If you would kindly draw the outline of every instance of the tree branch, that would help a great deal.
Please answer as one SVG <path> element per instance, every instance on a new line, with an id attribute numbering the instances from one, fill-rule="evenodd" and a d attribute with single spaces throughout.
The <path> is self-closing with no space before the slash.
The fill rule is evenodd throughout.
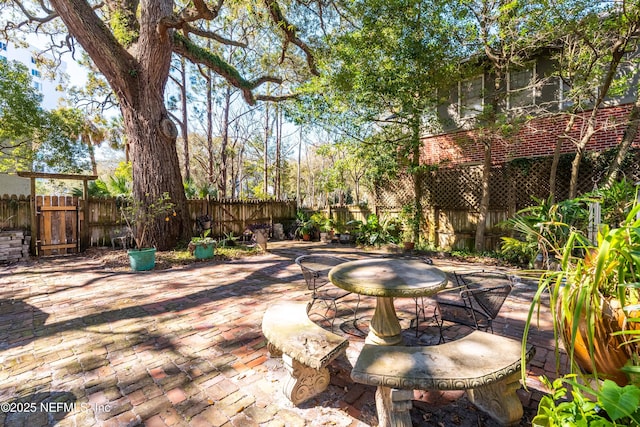
<path id="1" fill-rule="evenodd" d="M 298 32 L 296 27 L 287 21 L 282 12 L 278 3 L 274 0 L 264 0 L 266 6 L 273 21 L 283 32 L 287 41 L 296 45 L 305 53 L 308 66 L 312 74 L 318 76 L 319 72 L 317 69 L 314 55 L 309 46 L 299 38 L 297 34 Z M 286 42 L 285 44 L 285 50 L 286 48 Z"/>
<path id="2" fill-rule="evenodd" d="M 174 52 L 184 56 L 195 64 L 201 64 L 206 66 L 229 82 L 232 85 L 241 91 L 246 102 L 250 105 L 254 105 L 257 99 L 251 91 L 264 82 L 282 83 L 281 79 L 269 76 L 261 77 L 251 82 L 242 77 L 238 71 L 219 56 L 193 43 L 185 37 L 174 31 L 173 38 L 173 48 Z"/>
<path id="3" fill-rule="evenodd" d="M 182 29 L 187 33 L 191 33 L 201 37 L 208 38 L 216 41 L 223 44 L 233 46 L 245 48 L 249 46 L 245 43 L 239 42 L 225 38 L 213 32 L 199 29 L 190 25 L 185 25 Z"/>
<path id="4" fill-rule="evenodd" d="M 98 68 L 105 76 L 120 100 L 135 103 L 135 77 L 138 66 L 134 57 L 119 43 L 106 25 L 97 15 L 93 6 L 82 0 L 50 0 L 50 2 L 71 33 L 79 42 L 92 59 Z M 133 98 L 128 100 L 127 93 L 131 94 Z"/>
<path id="5" fill-rule="evenodd" d="M 210 9 L 203 0 L 193 0 L 193 7 L 184 7 L 180 13 L 162 18 L 158 26 L 158 31 L 162 34 L 166 34 L 167 28 L 184 29 L 189 23 L 200 19 L 211 20 L 215 19 L 218 15 L 224 0 L 219 0 L 213 9 Z"/>
<path id="6" fill-rule="evenodd" d="M 270 76 L 263 76 L 256 79 L 251 82 L 252 88 L 254 89 L 265 83 L 269 82 L 273 83 L 280 84 L 282 83 L 282 79 L 276 77 Z"/>
<path id="7" fill-rule="evenodd" d="M 41 24 L 48 22 L 54 19 L 58 16 L 57 13 L 44 6 L 43 1 L 39 1 L 40 6 L 46 15 L 42 17 L 38 17 L 30 13 L 28 9 L 24 7 L 23 2 L 21 1 L 14 1 L 14 3 L 20 10 L 25 16 L 28 19 L 22 23 L 18 24 L 18 28 L 23 25 L 30 22 L 37 22 Z"/>
<path id="8" fill-rule="evenodd" d="M 179 126 L 184 126 L 183 122 L 174 114 L 170 111 L 166 112 L 168 113 L 169 117 L 177 123 L 178 123 Z"/>
<path id="9" fill-rule="evenodd" d="M 259 94 L 254 96 L 256 100 L 264 101 L 277 102 L 296 98 L 300 95 L 296 94 L 292 94 L 273 96 L 275 95 L 265 95 Z"/>

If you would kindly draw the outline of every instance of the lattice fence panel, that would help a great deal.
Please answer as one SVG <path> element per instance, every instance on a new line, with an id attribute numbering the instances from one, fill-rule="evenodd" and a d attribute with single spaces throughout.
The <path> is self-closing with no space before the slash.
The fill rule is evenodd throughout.
<path id="1" fill-rule="evenodd" d="M 381 209 L 395 208 L 399 208 L 404 205 L 413 201 L 414 197 L 413 181 L 410 175 L 400 175 L 397 179 L 378 185 L 376 189 L 376 206 Z"/>
<path id="2" fill-rule="evenodd" d="M 431 188 L 426 188 L 424 192 L 433 194 L 431 205 L 444 209 L 479 211 L 482 194 L 482 166 L 469 166 L 450 169 L 442 169 L 435 172 L 430 182 Z M 505 167 L 494 167 L 491 172 L 490 179 L 491 196 L 489 204 L 491 208 L 502 208 L 507 206 L 509 182 L 507 178 Z"/>
<path id="3" fill-rule="evenodd" d="M 434 172 L 433 186 L 432 190 L 433 196 L 433 205 L 441 208 L 448 209 L 476 210 L 480 203 L 481 187 L 481 169 L 475 166 L 471 166 L 466 168 L 441 169 Z"/>
<path id="4" fill-rule="evenodd" d="M 531 160 L 525 165 L 514 163 L 507 165 L 509 172 L 509 179 L 511 184 L 512 206 L 516 211 L 533 204 L 533 197 L 540 199 L 548 198 L 549 192 L 549 186 L 551 159 L 545 158 Z"/>
<path id="5" fill-rule="evenodd" d="M 545 199 L 549 194 L 549 181 L 552 158 L 539 158 L 537 159 L 520 159 L 507 164 L 492 167 L 490 182 L 490 209 L 521 209 L 535 203 L 532 198 Z M 477 213 L 480 204 L 482 191 L 482 167 L 477 165 L 434 170 L 424 177 L 422 192 L 423 196 L 422 201 L 424 206 L 448 210 L 464 210 Z M 393 181 L 378 186 L 377 195 L 377 206 L 382 209 L 397 208 L 413 200 L 413 182 L 411 177 L 404 175 Z M 581 163 L 578 181 L 578 194 L 589 192 L 603 180 L 612 154 L 588 156 Z M 556 199 L 561 200 L 568 198 L 573 153 L 561 157 L 557 172 Z M 634 150 L 624 165 L 623 175 L 631 182 L 640 182 L 640 150 Z"/>

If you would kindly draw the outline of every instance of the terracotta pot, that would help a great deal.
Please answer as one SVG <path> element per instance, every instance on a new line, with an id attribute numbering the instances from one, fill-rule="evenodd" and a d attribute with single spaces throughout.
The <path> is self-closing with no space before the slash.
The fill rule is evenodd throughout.
<path id="1" fill-rule="evenodd" d="M 619 369 L 624 366 L 633 354 L 640 351 L 640 345 L 636 343 L 625 344 L 625 337 L 620 335 L 613 335 L 613 333 L 622 330 L 625 317 L 617 300 L 602 302 L 602 316 L 596 321 L 594 332 L 593 364 L 590 356 L 587 341 L 587 329 L 584 319 L 580 323 L 575 342 L 574 361 L 584 372 L 593 373 L 594 364 L 598 375 L 602 379 L 609 379 L 615 381 L 618 385 L 623 386 L 628 384 L 628 376 Z M 565 322 L 562 333 L 562 337 L 565 348 L 569 348 L 570 343 L 569 339 L 572 327 Z M 629 324 L 626 329 L 640 329 L 640 323 Z M 640 313 L 632 313 L 632 316 L 638 316 Z"/>

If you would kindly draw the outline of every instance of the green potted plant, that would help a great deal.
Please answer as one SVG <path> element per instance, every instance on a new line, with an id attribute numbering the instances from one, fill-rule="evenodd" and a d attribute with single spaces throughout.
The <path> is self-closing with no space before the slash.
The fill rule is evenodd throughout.
<path id="1" fill-rule="evenodd" d="M 312 236 L 316 229 L 316 225 L 314 221 L 310 219 L 301 224 L 299 228 L 299 234 L 305 242 L 306 241 L 310 241 L 312 238 Z"/>
<path id="2" fill-rule="evenodd" d="M 404 204 L 399 215 L 399 219 L 402 225 L 402 237 L 404 248 L 407 250 L 413 250 L 415 246 L 415 239 L 417 234 L 419 234 L 420 226 L 419 219 L 417 218 L 415 206 L 412 204 Z"/>
<path id="3" fill-rule="evenodd" d="M 295 233 L 295 235 L 303 240 L 308 241 L 312 240 L 314 234 L 316 233 L 318 224 L 317 222 L 318 216 L 317 214 L 312 215 L 309 217 L 302 211 L 298 211 L 296 220 L 297 226 Z"/>
<path id="4" fill-rule="evenodd" d="M 349 243 L 351 235 L 346 231 L 348 231 L 347 226 L 345 222 L 341 220 L 338 220 L 334 221 L 333 226 L 334 230 L 337 235 L 338 241 L 343 244 L 348 243 Z"/>
<path id="5" fill-rule="evenodd" d="M 571 373 L 596 379 L 610 379 L 621 385 L 627 384 L 631 375 L 640 374 L 640 364 L 637 357 L 640 351 L 640 220 L 640 205 L 636 204 L 619 227 L 613 228 L 603 224 L 597 236 L 597 245 L 592 245 L 580 230 L 572 230 L 563 247 L 551 249 L 558 261 L 560 270 L 546 272 L 542 275 L 528 315 L 523 335 L 523 350 L 526 343 L 527 335 L 543 294 L 548 293 L 556 340 L 561 340 L 569 356 Z"/>
<path id="6" fill-rule="evenodd" d="M 620 386 L 611 380 L 606 380 L 594 390 L 581 384 L 576 381 L 575 375 L 567 375 L 551 382 L 545 377 L 540 378 L 544 385 L 550 390 L 550 394 L 543 396 L 539 404 L 537 414 L 530 423 L 534 427 L 575 426 L 625 426 L 640 425 L 640 387 L 633 385 Z M 571 387 L 571 399 L 566 398 L 568 391 L 566 385 Z"/>
<path id="7" fill-rule="evenodd" d="M 321 217 L 318 226 L 320 234 L 320 241 L 327 243 L 331 243 L 333 239 L 334 235 L 334 221 L 332 218 L 328 218 L 324 216 Z"/>
<path id="8" fill-rule="evenodd" d="M 128 250 L 128 254 L 130 262 L 131 268 L 136 271 L 144 271 L 153 269 L 155 265 L 155 257 L 156 249 L 152 245 L 153 242 L 148 241 L 148 232 L 150 227 L 155 223 L 161 221 L 170 221 L 172 217 L 176 215 L 174 209 L 174 205 L 170 200 L 168 193 L 165 193 L 156 200 L 146 204 L 140 200 L 131 200 L 121 206 L 121 211 L 122 217 L 134 238 L 135 244 L 135 249 Z"/>
<path id="9" fill-rule="evenodd" d="M 206 229 L 201 236 L 196 237 L 192 237 L 188 246 L 188 249 L 191 255 L 192 255 L 197 259 L 209 259 L 214 257 L 215 253 L 216 240 L 213 239 L 210 235 L 211 229 Z"/>

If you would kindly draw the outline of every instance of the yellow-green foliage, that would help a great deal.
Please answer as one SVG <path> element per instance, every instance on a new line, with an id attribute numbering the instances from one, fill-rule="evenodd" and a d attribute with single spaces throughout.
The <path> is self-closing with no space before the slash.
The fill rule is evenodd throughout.
<path id="1" fill-rule="evenodd" d="M 129 15 L 129 12 L 124 10 L 113 10 L 109 22 L 109 23 L 115 37 L 123 46 L 128 47 L 138 40 L 139 35 L 138 31 L 132 26 L 132 22 L 134 22 Z"/>

